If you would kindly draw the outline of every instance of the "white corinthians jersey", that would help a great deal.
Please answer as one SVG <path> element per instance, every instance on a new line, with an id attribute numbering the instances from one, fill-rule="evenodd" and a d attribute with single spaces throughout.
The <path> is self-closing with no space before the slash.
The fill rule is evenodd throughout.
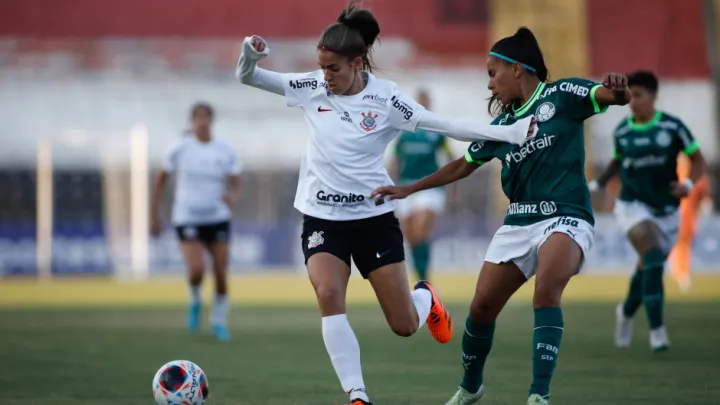
<path id="1" fill-rule="evenodd" d="M 212 224 L 227 221 L 231 218 L 231 210 L 222 199 L 227 190 L 228 176 L 241 174 L 242 166 L 233 147 L 225 141 L 213 139 L 208 142 L 200 142 L 194 135 L 185 137 L 172 148 L 166 157 L 163 168 L 166 172 L 176 174 L 176 181 L 174 201 L 172 211 L 172 222 L 174 226 Z"/>
<path id="2" fill-rule="evenodd" d="M 393 82 L 377 78 L 366 72 L 367 84 L 362 92 L 349 96 L 334 95 L 328 90 L 321 71 L 301 74 L 286 74 L 285 94 L 288 107 L 301 107 L 310 129 L 310 139 L 301 163 L 298 186 L 294 206 L 304 214 L 328 220 L 355 220 L 379 215 L 395 210 L 395 201 L 370 200 L 369 195 L 375 188 L 393 184 L 383 164 L 384 153 L 388 145 L 400 130 L 415 132 L 419 116 L 424 112 L 424 108 L 399 90 Z"/>
<path id="3" fill-rule="evenodd" d="M 408 96 L 397 89 L 395 83 L 376 78 L 371 73 L 361 71 L 366 83 L 364 90 L 355 95 L 334 95 L 328 90 L 322 71 L 283 74 L 256 68 L 257 62 L 269 54 L 268 46 L 260 53 L 252 46 L 252 38 L 264 42 L 259 36 L 244 38 L 242 52 L 236 70 L 236 76 L 242 83 L 277 94 L 285 96 L 288 106 L 302 108 L 310 130 L 310 140 L 301 163 L 300 175 L 294 206 L 304 214 L 328 220 L 353 220 L 376 216 L 395 210 L 395 201 L 369 201 L 369 194 L 377 187 L 393 184 L 383 165 L 384 152 L 390 141 L 401 131 L 415 132 L 418 127 L 466 142 L 493 140 L 521 145 L 527 140 L 532 117 L 528 117 L 510 126 L 493 126 L 465 120 L 448 119 L 426 110 Z"/>

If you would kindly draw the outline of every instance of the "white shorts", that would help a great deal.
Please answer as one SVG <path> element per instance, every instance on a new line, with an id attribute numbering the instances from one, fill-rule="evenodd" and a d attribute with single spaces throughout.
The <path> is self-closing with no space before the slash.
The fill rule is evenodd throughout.
<path id="1" fill-rule="evenodd" d="M 653 215 L 650 208 L 645 204 L 639 201 L 629 201 L 615 200 L 614 214 L 623 232 L 627 234 L 630 230 L 641 222 L 648 220 L 656 224 L 662 233 L 661 247 L 667 254 L 671 251 L 677 240 L 679 228 L 680 214 L 678 209 L 665 216 L 659 216 Z"/>
<path id="2" fill-rule="evenodd" d="M 524 226 L 510 225 L 502 225 L 495 234 L 486 253 L 485 261 L 496 264 L 513 261 L 528 279 L 535 275 L 537 267 L 539 247 L 554 233 L 563 233 L 569 235 L 582 250 L 583 258 L 577 270 L 579 272 L 594 242 L 594 228 L 587 221 L 571 217 L 555 217 L 533 224 Z"/>
<path id="3" fill-rule="evenodd" d="M 409 216 L 416 212 L 423 210 L 428 210 L 438 214 L 442 213 L 444 209 L 446 200 L 445 192 L 441 189 L 436 188 L 425 190 L 412 194 L 406 198 L 398 201 L 396 212 L 396 215 L 400 218 L 404 218 Z"/>

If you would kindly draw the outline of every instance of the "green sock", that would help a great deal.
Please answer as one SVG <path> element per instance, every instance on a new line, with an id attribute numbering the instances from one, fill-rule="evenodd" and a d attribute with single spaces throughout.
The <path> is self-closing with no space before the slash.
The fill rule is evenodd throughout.
<path id="1" fill-rule="evenodd" d="M 430 257 L 430 244 L 427 242 L 421 242 L 412 247 L 412 253 L 414 265 L 419 280 L 427 280 L 427 273 L 429 265 Z"/>
<path id="2" fill-rule="evenodd" d="M 462 361 L 464 368 L 464 374 L 460 386 L 469 392 L 476 393 L 479 389 L 483 382 L 483 371 L 487 357 L 490 352 L 492 344 L 495 326 L 495 322 L 489 323 L 473 323 L 468 315 L 466 320 L 462 343 Z"/>
<path id="3" fill-rule="evenodd" d="M 556 365 L 559 346 L 561 342 L 564 324 L 562 310 L 558 307 L 534 308 L 535 317 L 533 339 L 533 381 L 528 395 L 537 394 L 545 398 L 549 397 L 551 379 Z"/>
<path id="4" fill-rule="evenodd" d="M 635 272 L 631 279 L 627 296 L 623 304 L 623 313 L 627 318 L 633 317 L 636 312 L 642 304 L 643 296 L 643 272 L 636 268 Z"/>
<path id="5" fill-rule="evenodd" d="M 664 264 L 666 256 L 664 252 L 658 249 L 649 252 L 643 255 L 643 259 L 644 273 L 642 287 L 643 299 L 648 319 L 650 329 L 654 329 L 663 326 L 663 313 L 664 299 L 663 278 Z"/>

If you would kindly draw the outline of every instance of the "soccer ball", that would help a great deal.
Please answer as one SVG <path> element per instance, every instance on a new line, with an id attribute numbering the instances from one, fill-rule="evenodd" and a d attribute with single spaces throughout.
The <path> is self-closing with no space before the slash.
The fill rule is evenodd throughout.
<path id="1" fill-rule="evenodd" d="M 176 360 L 163 365 L 156 373 L 153 379 L 152 387 L 154 399 L 158 405 L 201 405 L 205 404 L 209 393 L 208 382 L 204 372 L 201 368 L 192 362 L 185 360 Z"/>

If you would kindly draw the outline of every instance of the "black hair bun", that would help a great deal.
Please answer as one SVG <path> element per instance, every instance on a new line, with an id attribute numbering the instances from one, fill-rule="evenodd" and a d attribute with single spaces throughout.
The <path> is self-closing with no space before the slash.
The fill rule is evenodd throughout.
<path id="1" fill-rule="evenodd" d="M 531 30 L 529 28 L 525 27 L 520 27 L 514 35 L 516 37 L 522 39 L 529 39 L 536 40 L 535 36 Z"/>
<path id="2" fill-rule="evenodd" d="M 360 8 L 355 2 L 351 2 L 349 6 L 341 12 L 337 20 L 337 22 L 350 28 L 359 31 L 367 47 L 372 46 L 380 32 L 380 27 L 378 22 L 372 13 L 368 10 Z"/>

